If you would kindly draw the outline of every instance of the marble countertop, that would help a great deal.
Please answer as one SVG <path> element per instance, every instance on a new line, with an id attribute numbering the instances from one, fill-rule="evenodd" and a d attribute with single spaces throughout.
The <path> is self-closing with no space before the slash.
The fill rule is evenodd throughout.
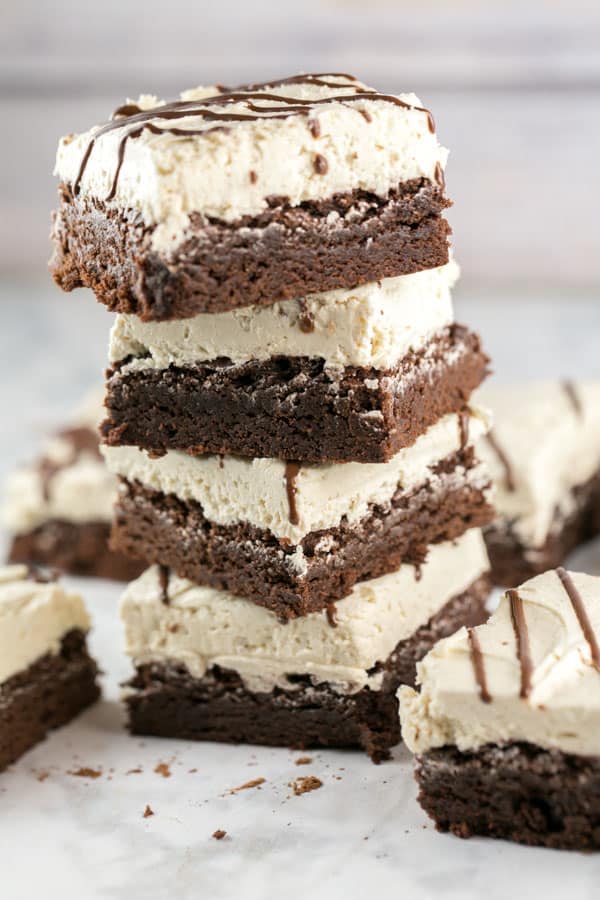
<path id="1" fill-rule="evenodd" d="M 284 749 L 237 747 L 129 737 L 124 730 L 117 686 L 128 674 L 116 609 L 121 587 L 107 582 L 69 579 L 84 594 L 93 616 L 92 649 L 103 667 L 103 700 L 68 727 L 55 733 L 0 777 L 0 895 L 3 900 L 31 900 L 35 897 L 87 900 L 186 900 L 190 898 L 262 898 L 398 896 L 412 900 L 565 897 L 586 900 L 598 897 L 600 857 L 533 849 L 478 839 L 466 841 L 438 834 L 417 805 L 408 752 L 397 748 L 392 761 L 377 767 L 358 753 L 323 751 L 302 754 Z M 3 419 L 0 479 L 17 460 L 32 457 L 41 436 L 64 418 L 103 369 L 110 316 L 81 293 L 64 298 L 48 286 L 0 284 L 4 326 L 0 334 L 1 396 Z M 600 306 L 595 298 L 525 299 L 509 303 L 502 297 L 475 298 L 465 295 L 456 302 L 459 318 L 479 328 L 495 361 L 496 376 L 508 380 L 540 376 L 600 377 Z M 600 573 L 600 543 L 583 550 L 572 565 Z M 321 789 L 296 797 L 289 783 L 304 775 L 315 775 L 323 782 Z M 262 785 L 233 793 L 234 787 L 264 777 Z M 71 774 L 84 767 L 100 774 L 96 778 Z M 309 755 L 312 763 L 297 767 L 296 758 Z M 222 841 L 211 837 L 217 828 L 228 832 Z M 143 818 L 147 804 L 155 815 Z"/>

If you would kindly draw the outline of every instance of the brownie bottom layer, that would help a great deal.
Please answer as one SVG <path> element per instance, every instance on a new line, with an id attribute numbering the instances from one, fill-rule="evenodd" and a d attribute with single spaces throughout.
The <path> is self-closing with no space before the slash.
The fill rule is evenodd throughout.
<path id="1" fill-rule="evenodd" d="M 396 369 L 346 368 L 341 375 L 327 368 L 323 359 L 302 357 L 279 357 L 233 365 L 229 360 L 217 360 L 183 368 L 172 366 L 164 370 L 113 371 L 108 378 L 107 418 L 100 429 L 108 445 L 135 445 L 156 452 L 177 449 L 195 453 L 230 453 L 252 457 L 264 456 L 312 462 L 333 461 L 386 462 L 403 447 L 409 446 L 442 416 L 463 411 L 471 392 L 477 388 L 487 373 L 488 360 L 482 350 L 478 336 L 456 324 L 433 338 L 422 351 L 408 353 Z"/>
<path id="2" fill-rule="evenodd" d="M 554 750 L 547 750 L 525 743 L 514 743 L 499 747 L 488 745 L 476 751 L 462 753 L 453 747 L 433 750 L 417 758 L 416 777 L 420 787 L 419 802 L 440 831 L 449 831 L 462 838 L 478 835 L 505 839 L 525 844 L 561 849 L 585 850 L 600 849 L 600 759 L 570 755 Z"/>
<path id="3" fill-rule="evenodd" d="M 402 183 L 384 198 L 362 190 L 334 195 L 328 199 L 291 206 L 285 198 L 271 198 L 265 212 L 229 223 L 192 214 L 184 241 L 167 255 L 152 250 L 152 227 L 146 226 L 136 210 L 112 208 L 101 201 L 75 197 L 69 185 L 60 185 L 60 204 L 53 227 L 55 248 L 51 266 L 56 282 L 67 292 L 80 285 L 92 288 L 97 299 L 116 312 L 136 314 L 144 320 L 166 320 L 301 297 L 309 293 L 344 288 L 444 265 L 448 260 L 449 224 L 439 215 L 449 204 L 440 186 L 421 178 Z"/>
<path id="4" fill-rule="evenodd" d="M 366 688 L 352 694 L 339 693 L 326 683 L 314 684 L 308 676 L 289 676 L 290 690 L 277 687 L 270 692 L 254 693 L 249 691 L 235 672 L 214 667 L 200 679 L 193 678 L 182 665 L 158 663 L 140 665 L 128 686 L 131 690 L 126 699 L 131 733 L 197 740 L 284 746 L 302 749 L 314 747 L 363 748 L 376 763 L 386 759 L 392 746 L 400 741 L 400 730 L 396 692 L 401 683 L 414 685 L 417 663 L 439 639 L 455 632 L 460 626 L 481 624 L 487 617 L 485 603 L 490 587 L 489 577 L 483 575 L 464 592 L 451 599 L 440 612 L 410 638 L 399 643 L 388 659 L 373 670 L 382 672 L 382 688 L 378 692 Z"/>
<path id="5" fill-rule="evenodd" d="M 49 731 L 65 724 L 99 697 L 100 691 L 96 682 L 97 665 L 88 654 L 85 635 L 78 629 L 69 632 L 63 637 L 59 654 L 48 654 L 34 663 L 27 669 L 11 677 L 0 686 L 0 772 L 37 743 L 43 740 Z"/>
<path id="6" fill-rule="evenodd" d="M 370 515 L 359 523 L 311 533 L 302 542 L 306 570 L 298 573 L 290 559 L 296 548 L 284 545 L 268 531 L 243 523 L 219 525 L 205 518 L 200 504 L 156 492 L 137 483 L 124 482 L 115 509 L 111 544 L 121 552 L 172 568 L 179 576 L 243 597 L 272 610 L 283 620 L 325 609 L 328 604 L 349 594 L 356 582 L 378 577 L 398 569 L 402 563 L 419 564 L 425 561 L 429 545 L 459 538 L 467 529 L 486 525 L 493 516 L 485 488 L 470 485 L 465 474 L 475 463 L 471 448 L 443 460 L 429 482 L 411 492 L 398 492 L 388 507 L 374 507 Z"/>
<path id="7" fill-rule="evenodd" d="M 506 587 L 516 587 L 534 576 L 563 564 L 566 558 L 576 547 L 600 533 L 600 472 L 584 484 L 576 487 L 572 493 L 574 511 L 566 518 L 558 512 L 545 542 L 541 547 L 534 548 L 524 545 L 515 533 L 510 522 L 494 522 L 485 530 L 484 534 L 490 560 L 494 584 Z"/>
<path id="8" fill-rule="evenodd" d="M 14 536 L 8 558 L 9 562 L 48 566 L 72 574 L 112 579 L 120 581 L 129 581 L 138 577 L 145 567 L 143 563 L 109 548 L 110 524 L 101 522 L 73 523 L 61 520 L 50 520 L 30 532 Z"/>

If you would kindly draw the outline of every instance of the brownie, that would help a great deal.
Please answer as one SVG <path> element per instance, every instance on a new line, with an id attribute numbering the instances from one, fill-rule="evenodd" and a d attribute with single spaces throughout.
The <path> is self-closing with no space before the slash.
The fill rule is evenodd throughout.
<path id="1" fill-rule="evenodd" d="M 37 743 L 43 740 L 49 731 L 65 724 L 99 697 L 100 691 L 96 682 L 97 666 L 88 653 L 84 633 L 78 629 L 73 629 L 63 636 L 59 653 L 46 655 L 21 672 L 11 677 L 0 685 L 0 772 Z"/>
<path id="2" fill-rule="evenodd" d="M 257 215 L 244 217 L 232 223 L 192 213 L 184 241 L 168 255 L 154 251 L 150 245 L 154 227 L 144 224 L 137 211 L 115 208 L 103 201 L 75 196 L 71 187 L 63 182 L 59 191 L 60 200 L 53 227 L 54 253 L 50 265 L 56 283 L 66 291 L 83 286 L 93 289 L 97 299 L 113 311 L 138 314 L 144 321 L 186 318 L 202 312 L 219 312 L 242 306 L 264 304 L 326 290 L 343 288 L 440 266 L 448 261 L 449 224 L 440 215 L 449 204 L 442 187 L 426 179 L 414 179 L 400 184 L 384 198 L 360 189 L 292 207 L 286 197 L 270 197 L 268 209 Z"/>
<path id="3" fill-rule="evenodd" d="M 486 528 L 484 535 L 489 555 L 494 583 L 500 586 L 514 587 L 543 572 L 560 566 L 576 547 L 600 533 L 600 472 L 584 484 L 577 486 L 572 492 L 572 512 L 566 517 L 557 510 L 549 533 L 543 546 L 535 548 L 524 545 L 516 533 L 511 522 L 504 519 L 495 521 Z"/>
<path id="4" fill-rule="evenodd" d="M 377 577 L 397 569 L 403 563 L 423 563 L 429 544 L 455 539 L 470 528 L 482 526 L 491 520 L 494 513 L 487 500 L 486 486 L 472 486 L 463 473 L 477 464 L 471 447 L 440 461 L 432 474 L 437 478 L 409 492 L 398 490 L 387 507 L 371 507 L 370 515 L 356 524 L 343 523 L 338 527 L 310 533 L 301 542 L 308 568 L 305 574 L 298 573 L 288 559 L 295 551 L 295 546 L 279 540 L 270 532 L 242 522 L 229 525 L 220 525 L 207 519 L 199 502 L 181 500 L 172 494 L 162 494 L 135 482 L 123 482 L 113 521 L 112 546 L 121 552 L 172 568 L 178 575 L 243 597 L 272 610 L 283 620 L 326 608 L 329 603 L 348 594 L 356 582 Z"/>
<path id="5" fill-rule="evenodd" d="M 399 643 L 388 659 L 382 662 L 383 681 L 381 691 L 365 688 L 353 694 L 340 693 L 327 683 L 314 684 L 308 676 L 288 676 L 291 689 L 275 688 L 270 692 L 254 693 L 248 690 L 235 672 L 214 667 L 201 678 L 193 678 L 182 664 L 150 663 L 138 665 L 134 676 L 127 686 L 126 702 L 131 733 L 184 739 L 285 746 L 301 749 L 312 747 L 355 747 L 365 750 L 375 763 L 389 758 L 389 749 L 400 741 L 400 731 L 396 691 L 401 683 L 415 684 L 416 664 L 440 638 L 452 633 L 462 626 L 479 624 L 487 618 L 485 603 L 490 587 L 489 577 L 481 576 L 465 591 L 451 599 L 440 612 L 410 638 Z"/>
<path id="6" fill-rule="evenodd" d="M 109 550 L 110 522 L 87 522 L 79 523 L 53 519 L 43 523 L 31 531 L 13 536 L 7 562 L 47 566 L 74 575 L 89 576 L 124 581 L 134 580 L 144 570 L 144 563 L 120 552 Z"/>
<path id="7" fill-rule="evenodd" d="M 558 849 L 600 850 L 600 759 L 544 749 L 529 743 L 510 743 L 502 746 L 487 745 L 477 750 L 461 752 L 452 746 L 431 750 L 417 758 L 416 775 L 419 785 L 419 803 L 441 831 L 449 831 L 462 838 L 478 835 L 505 839 L 521 843 Z"/>
<path id="8" fill-rule="evenodd" d="M 218 360 L 189 367 L 122 372 L 118 367 L 108 374 L 107 417 L 100 430 L 108 445 L 134 445 L 157 452 L 178 448 L 195 454 L 216 453 L 298 459 L 308 462 L 337 461 L 383 462 L 414 441 L 445 414 L 462 411 L 471 393 L 487 375 L 488 359 L 481 349 L 479 338 L 462 326 L 453 325 L 421 350 L 407 354 L 396 369 L 380 371 L 372 368 L 346 368 L 341 376 L 326 367 L 323 359 L 302 357 L 280 357 L 234 365 L 229 360 Z"/>

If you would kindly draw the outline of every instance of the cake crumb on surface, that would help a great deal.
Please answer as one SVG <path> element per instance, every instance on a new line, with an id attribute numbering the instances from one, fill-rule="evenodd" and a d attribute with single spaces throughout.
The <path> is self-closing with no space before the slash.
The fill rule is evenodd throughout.
<path id="1" fill-rule="evenodd" d="M 89 767 L 83 766 L 75 770 L 70 770 L 67 774 L 77 777 L 96 779 L 102 776 L 102 771 L 98 769 L 93 769 Z"/>
<path id="2" fill-rule="evenodd" d="M 151 805 L 147 804 L 144 811 L 143 816 L 143 818 L 147 818 L 155 815 L 154 811 L 153 810 L 150 806 Z"/>
<path id="3" fill-rule="evenodd" d="M 234 794 L 241 791 L 257 787 L 265 783 L 266 778 L 260 777 L 249 781 L 237 787 L 230 790 L 229 793 Z"/>
<path id="4" fill-rule="evenodd" d="M 212 835 L 213 838 L 217 840 L 221 840 L 227 836 L 227 832 L 221 829 L 217 829 L 219 830 L 214 831 Z"/>
<path id="5" fill-rule="evenodd" d="M 294 794 L 297 796 L 313 791 L 322 787 L 323 783 L 320 779 L 315 776 L 303 776 L 305 777 L 300 777 L 294 780 L 290 785 L 293 789 Z"/>
<path id="6" fill-rule="evenodd" d="M 165 762 L 160 762 L 155 766 L 154 771 L 155 773 L 160 775 L 165 778 L 171 777 L 171 772 L 169 763 Z"/>
<path id="7" fill-rule="evenodd" d="M 300 757 L 295 760 L 295 765 L 298 765 L 296 766 L 311 764 L 313 761 L 312 757 L 306 756 L 302 756 L 304 757 Z"/>

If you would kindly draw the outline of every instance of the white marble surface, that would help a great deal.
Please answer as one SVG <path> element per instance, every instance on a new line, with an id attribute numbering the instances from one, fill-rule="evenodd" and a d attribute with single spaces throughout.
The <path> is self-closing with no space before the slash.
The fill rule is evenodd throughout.
<path id="1" fill-rule="evenodd" d="M 478 839 L 467 842 L 437 834 L 416 803 L 408 753 L 398 749 L 392 762 L 376 767 L 358 753 L 314 752 L 311 765 L 295 766 L 299 752 L 130 738 L 123 729 L 117 685 L 128 673 L 116 611 L 120 588 L 109 583 L 71 580 L 81 587 L 94 617 L 92 647 L 104 670 L 104 700 L 72 725 L 56 733 L 0 777 L 0 897 L 4 900 L 31 900 L 36 897 L 87 900 L 263 898 L 397 896 L 412 900 L 565 897 L 586 900 L 598 897 L 600 857 L 532 849 Z M 81 292 L 64 298 L 46 286 L 0 284 L 3 324 L 0 334 L 0 400 L 3 416 L 0 478 L 19 459 L 33 454 L 40 435 L 63 417 L 102 368 L 110 317 Z M 457 304 L 460 318 L 481 328 L 499 377 L 510 380 L 539 374 L 600 377 L 600 356 L 597 352 L 600 309 L 594 298 L 547 299 L 523 298 L 508 311 L 503 297 L 462 297 Z M 324 781 L 321 790 L 297 797 L 288 783 L 302 775 L 316 775 Z M 573 565 L 600 573 L 600 545 L 588 548 Z M 231 794 L 231 789 L 259 776 L 266 779 L 262 787 Z M 94 780 L 67 774 L 83 766 L 102 771 Z M 172 776 L 165 778 L 153 770 L 161 762 L 168 762 Z M 222 842 L 210 837 L 217 828 L 229 832 Z M 147 803 L 156 815 L 142 818 Z"/>

